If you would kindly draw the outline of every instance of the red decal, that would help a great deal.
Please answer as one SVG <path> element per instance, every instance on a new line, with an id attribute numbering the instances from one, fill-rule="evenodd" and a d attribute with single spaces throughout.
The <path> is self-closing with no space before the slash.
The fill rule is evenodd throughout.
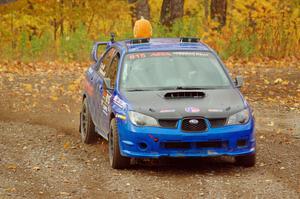
<path id="1" fill-rule="evenodd" d="M 86 91 L 89 96 L 93 96 L 94 92 L 93 86 L 89 83 L 87 79 L 85 79 L 84 83 L 84 87 Z"/>
<path id="2" fill-rule="evenodd" d="M 143 53 L 136 53 L 134 54 L 130 54 L 128 58 L 131 60 L 136 59 L 146 58 L 145 57 L 147 56 Z"/>
<path id="3" fill-rule="evenodd" d="M 153 139 L 154 142 L 158 142 L 159 140 L 159 139 L 154 137 L 153 135 L 149 134 L 147 135 L 152 139 Z"/>
<path id="4" fill-rule="evenodd" d="M 147 135 L 152 139 L 154 139 L 154 136 L 150 134 Z"/>

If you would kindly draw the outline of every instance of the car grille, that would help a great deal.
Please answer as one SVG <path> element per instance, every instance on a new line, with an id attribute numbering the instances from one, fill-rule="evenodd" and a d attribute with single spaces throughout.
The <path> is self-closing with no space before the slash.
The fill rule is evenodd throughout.
<path id="1" fill-rule="evenodd" d="M 206 141 L 204 142 L 163 142 L 161 143 L 161 147 L 165 149 L 188 149 L 195 148 L 199 149 L 212 148 L 222 148 L 224 149 L 228 147 L 228 141 Z"/>
<path id="2" fill-rule="evenodd" d="M 183 131 L 192 132 L 202 132 L 207 130 L 207 125 L 204 119 L 202 118 L 195 118 L 191 117 L 193 118 L 185 118 L 182 120 L 182 124 L 181 128 Z"/>
<path id="3" fill-rule="evenodd" d="M 189 149 L 191 148 L 191 144 L 187 142 L 166 142 L 161 144 L 163 148 L 168 149 Z"/>
<path id="4" fill-rule="evenodd" d="M 211 125 L 212 128 L 215 128 L 224 126 L 226 123 L 226 118 L 212 118 L 210 119 L 209 120 L 209 121 Z"/>
<path id="5" fill-rule="evenodd" d="M 178 119 L 159 119 L 158 121 L 160 126 L 166 128 L 175 128 L 177 127 Z"/>

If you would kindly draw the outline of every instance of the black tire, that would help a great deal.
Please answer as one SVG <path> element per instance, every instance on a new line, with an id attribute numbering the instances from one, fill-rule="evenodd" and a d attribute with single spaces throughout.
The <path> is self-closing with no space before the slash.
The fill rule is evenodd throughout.
<path id="1" fill-rule="evenodd" d="M 247 167 L 254 167 L 256 162 L 256 155 L 255 153 L 250 155 L 237 156 L 235 157 L 235 161 L 237 165 Z"/>
<path id="2" fill-rule="evenodd" d="M 80 130 L 81 138 L 84 143 L 89 144 L 96 142 L 97 138 L 98 137 L 96 132 L 95 131 L 95 126 L 92 120 L 90 112 L 88 106 L 87 100 L 85 98 L 82 103 L 82 110 L 80 114 Z"/>
<path id="3" fill-rule="evenodd" d="M 130 165 L 130 158 L 125 157 L 120 154 L 119 139 L 119 135 L 117 127 L 115 118 L 114 117 L 111 121 L 110 126 L 110 130 L 108 143 L 109 149 L 109 158 L 110 164 L 113 169 L 124 169 L 129 167 Z"/>

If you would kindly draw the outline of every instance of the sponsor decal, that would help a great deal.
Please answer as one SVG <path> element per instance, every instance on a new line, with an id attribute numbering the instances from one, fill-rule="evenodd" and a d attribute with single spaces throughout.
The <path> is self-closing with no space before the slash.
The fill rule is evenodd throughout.
<path id="1" fill-rule="evenodd" d="M 136 53 L 130 54 L 128 55 L 128 59 L 131 60 L 142 59 L 148 57 L 162 57 L 179 56 L 186 56 L 203 57 L 208 57 L 209 55 L 208 53 L 202 52 L 170 52 L 166 52 L 160 51 L 162 52 L 145 53 Z"/>
<path id="2" fill-rule="evenodd" d="M 196 107 L 186 107 L 185 110 L 186 112 L 191 113 L 195 113 L 200 112 L 200 109 Z"/>
<path id="3" fill-rule="evenodd" d="M 103 106 L 103 112 L 107 117 L 108 113 L 108 107 L 107 106 Z"/>
<path id="4" fill-rule="evenodd" d="M 207 57 L 210 55 L 208 53 L 198 52 L 173 52 L 173 55 L 182 56 L 198 56 L 201 57 L 199 56 L 203 57 Z"/>
<path id="5" fill-rule="evenodd" d="M 208 109 L 208 112 L 223 112 L 223 109 L 217 109 L 213 108 L 215 109 Z"/>
<path id="6" fill-rule="evenodd" d="M 162 113 L 170 113 L 175 112 L 175 109 L 163 109 L 158 112 Z"/>
<path id="7" fill-rule="evenodd" d="M 105 115 L 109 114 L 107 113 L 110 112 L 109 103 L 110 105 L 111 94 L 109 93 L 105 90 L 104 89 L 102 98 L 101 103 L 102 108 L 103 106 L 103 112 Z"/>
<path id="8" fill-rule="evenodd" d="M 150 54 L 150 57 L 164 57 L 171 56 L 173 55 L 169 52 L 154 52 Z"/>
<path id="9" fill-rule="evenodd" d="M 125 109 L 127 104 L 121 99 L 116 95 L 113 100 L 114 103 L 122 109 Z"/>
<path id="10" fill-rule="evenodd" d="M 126 120 L 126 116 L 121 114 L 116 114 L 116 118 L 118 118 L 122 120 Z"/>

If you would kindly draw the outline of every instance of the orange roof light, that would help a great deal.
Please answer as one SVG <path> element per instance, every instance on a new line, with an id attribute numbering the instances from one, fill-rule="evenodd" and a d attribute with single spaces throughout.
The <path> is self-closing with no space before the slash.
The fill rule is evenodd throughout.
<path id="1" fill-rule="evenodd" d="M 135 22 L 134 28 L 133 32 L 134 30 L 134 37 L 137 38 L 150 38 L 152 35 L 152 28 L 151 23 L 147 20 L 143 18 L 145 17 L 141 17 L 141 19 L 140 19 Z"/>

